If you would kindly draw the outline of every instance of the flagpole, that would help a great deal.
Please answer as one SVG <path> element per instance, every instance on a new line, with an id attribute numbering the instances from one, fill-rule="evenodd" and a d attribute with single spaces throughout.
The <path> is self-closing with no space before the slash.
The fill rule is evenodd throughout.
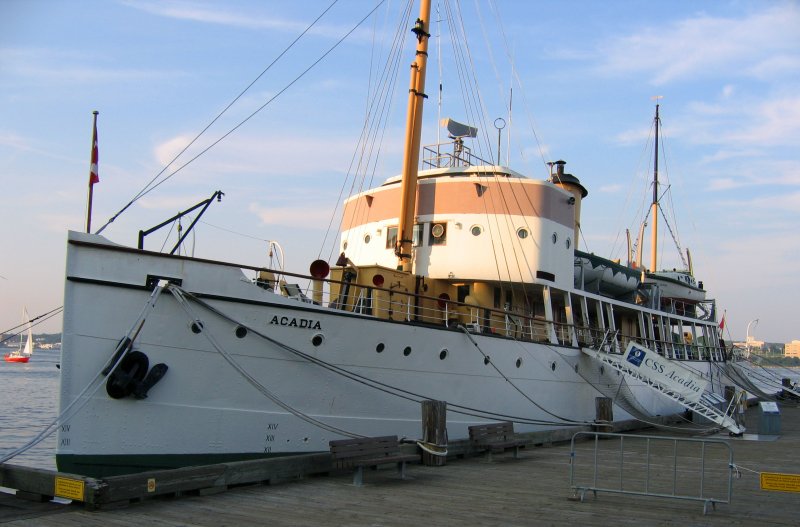
<path id="1" fill-rule="evenodd" d="M 92 145 L 90 167 L 90 173 L 88 189 L 88 201 L 86 225 L 86 232 L 91 234 L 92 200 L 93 202 L 93 187 L 94 183 L 99 182 L 98 167 L 98 156 L 97 133 L 97 117 L 99 113 L 96 109 L 93 113 L 93 126 Z"/>

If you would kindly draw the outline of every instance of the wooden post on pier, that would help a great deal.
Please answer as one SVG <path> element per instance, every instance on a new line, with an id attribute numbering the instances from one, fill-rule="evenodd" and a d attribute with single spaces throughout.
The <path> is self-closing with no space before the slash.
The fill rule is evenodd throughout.
<path id="1" fill-rule="evenodd" d="M 613 431 L 613 427 L 611 423 L 613 423 L 613 402 L 611 398 L 607 397 L 596 397 L 596 423 L 595 428 L 597 432 L 608 433 Z"/>
<path id="2" fill-rule="evenodd" d="M 440 446 L 447 446 L 446 417 L 446 401 L 426 400 L 422 402 L 422 416 L 423 442 L 430 443 Z M 437 456 L 423 450 L 422 457 L 422 463 L 427 466 L 444 466 L 446 463 L 446 456 Z"/>

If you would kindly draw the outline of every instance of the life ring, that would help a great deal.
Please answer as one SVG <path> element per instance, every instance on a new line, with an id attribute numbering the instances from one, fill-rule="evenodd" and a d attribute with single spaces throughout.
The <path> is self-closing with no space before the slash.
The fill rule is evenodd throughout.
<path id="1" fill-rule="evenodd" d="M 106 386 L 106 391 L 111 398 L 120 399 L 130 395 L 138 384 L 144 379 L 148 371 L 149 365 L 149 359 L 144 353 L 137 351 L 131 351 L 124 356 L 120 363 L 109 376 Z"/>

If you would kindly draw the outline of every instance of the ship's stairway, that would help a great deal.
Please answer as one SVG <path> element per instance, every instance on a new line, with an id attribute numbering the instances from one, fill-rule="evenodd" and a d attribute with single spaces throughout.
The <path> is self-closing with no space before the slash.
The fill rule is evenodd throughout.
<path id="1" fill-rule="evenodd" d="M 598 362 L 617 371 L 624 376 L 626 380 L 641 384 L 676 402 L 685 408 L 717 424 L 735 434 L 740 434 L 744 432 L 744 428 L 739 426 L 732 417 L 717 407 L 725 400 L 713 392 L 705 391 L 697 401 L 690 400 L 654 379 L 645 376 L 636 368 L 624 361 L 622 355 L 616 353 L 604 351 L 602 346 L 600 350 L 587 348 L 581 348 L 582 352 Z"/>

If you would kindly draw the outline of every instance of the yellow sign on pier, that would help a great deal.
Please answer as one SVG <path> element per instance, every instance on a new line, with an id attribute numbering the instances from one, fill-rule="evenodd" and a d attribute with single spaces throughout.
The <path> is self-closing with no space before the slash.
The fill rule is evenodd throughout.
<path id="1" fill-rule="evenodd" d="M 800 492 L 800 474 L 792 474 L 776 473 L 762 472 L 760 475 L 760 484 L 761 490 L 789 492 Z"/>
<path id="2" fill-rule="evenodd" d="M 55 485 L 54 494 L 59 497 L 81 501 L 84 501 L 84 495 L 85 483 L 84 481 L 70 478 L 60 477 L 55 477 Z"/>

